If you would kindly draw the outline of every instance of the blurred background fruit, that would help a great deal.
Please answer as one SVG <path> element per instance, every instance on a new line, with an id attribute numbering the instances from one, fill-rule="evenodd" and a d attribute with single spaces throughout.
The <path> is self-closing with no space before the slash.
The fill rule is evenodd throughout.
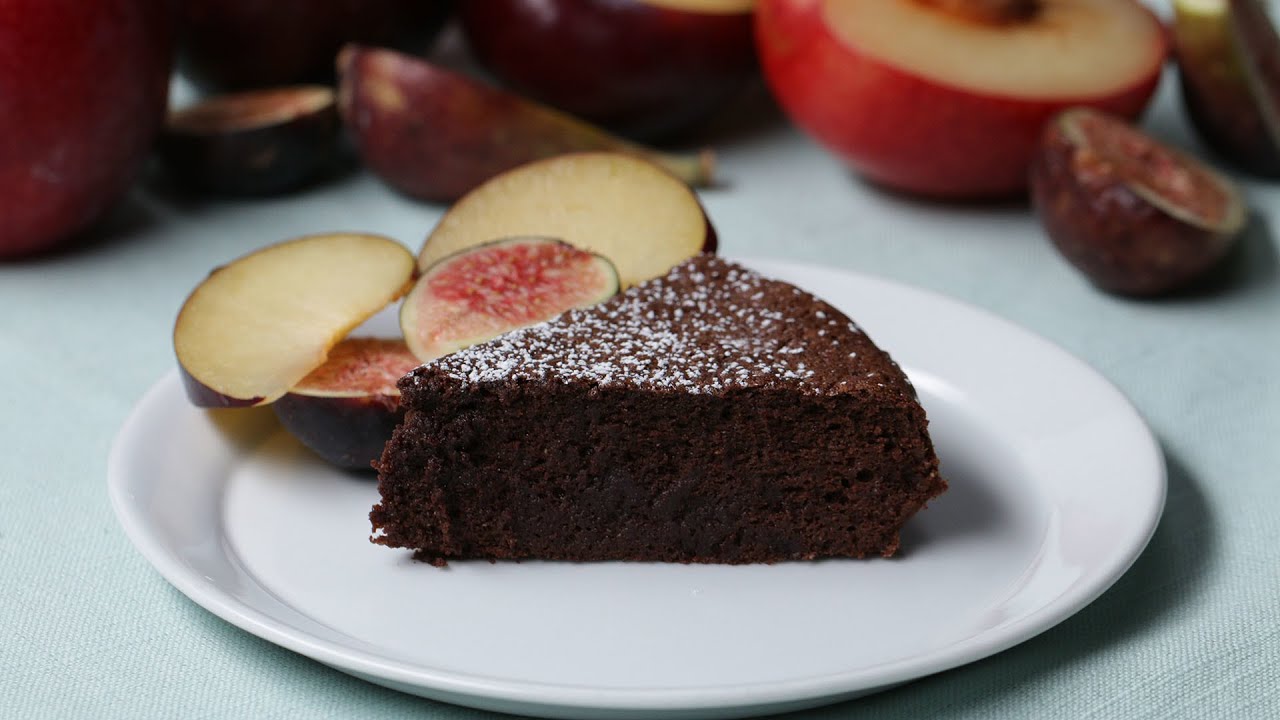
<path id="1" fill-rule="evenodd" d="M 160 151 L 171 176 L 188 187 L 228 195 L 275 195 L 300 188 L 333 168 L 336 161 L 340 124 L 334 90 L 326 86 L 305 85 L 247 91 L 210 97 L 198 103 L 170 113 L 161 136 Z"/>
<path id="2" fill-rule="evenodd" d="M 1280 177 L 1280 83 L 1280 38 L 1265 12 L 1264 4 L 1254 0 L 1174 0 L 1174 41 L 1184 104 L 1194 127 L 1209 147 L 1237 166 L 1263 176 Z"/>
<path id="3" fill-rule="evenodd" d="M 1081 107 L 1062 113 L 1046 125 L 1031 173 L 1033 201 L 1048 234 L 1061 254 L 1100 288 L 1114 293 L 1139 296 L 1156 295 L 1180 289 L 1204 274 L 1227 253 L 1245 226 L 1248 212 L 1239 189 L 1229 180 L 1192 157 L 1167 146 L 1112 116 Z"/>
<path id="4" fill-rule="evenodd" d="M 419 58 L 385 49 L 351 46 L 343 50 L 339 61 L 339 109 L 365 165 L 398 191 L 415 198 L 433 201 L 451 201 L 503 171 L 531 161 L 574 151 L 613 150 L 644 156 L 690 184 L 705 185 L 711 181 L 715 163 L 710 153 L 682 154 L 662 153 L 630 143 L 572 117 Z"/>
<path id="5" fill-rule="evenodd" d="M 475 57 L 506 85 L 517 92 L 633 138 L 658 139 L 692 128 L 724 106 L 756 73 L 751 16 L 754 0 L 466 0 L 459 9 L 465 33 Z"/>
<path id="6" fill-rule="evenodd" d="M 858 173 L 890 188 L 930 196 L 964 199 L 1012 197 L 1026 193 L 1028 166 L 1043 124 L 1057 111 L 1084 104 L 1134 119 L 1144 110 L 1157 85 L 1167 50 L 1167 33 L 1158 19 L 1134 0 L 760 0 L 755 18 L 760 61 L 770 87 L 790 118 Z"/>
<path id="7" fill-rule="evenodd" d="M 169 0 L 0 0 L 0 218 L 0 257 L 20 256 L 57 246 L 92 223 L 126 193 L 141 170 L 163 118 L 171 68 L 172 22 Z"/>
<path id="8" fill-rule="evenodd" d="M 205 91 L 221 91 L 327 81 L 333 77 L 335 55 L 347 41 L 401 47 L 424 52 L 453 11 L 453 0 L 184 0 L 181 4 L 179 63 L 186 76 Z"/>

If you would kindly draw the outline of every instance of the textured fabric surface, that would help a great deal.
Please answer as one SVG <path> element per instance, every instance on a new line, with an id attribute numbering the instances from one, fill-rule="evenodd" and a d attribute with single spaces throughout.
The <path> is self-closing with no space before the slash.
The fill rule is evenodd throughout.
<path id="1" fill-rule="evenodd" d="M 1170 469 L 1168 507 L 1151 544 L 1129 573 L 1096 602 L 1051 631 L 995 657 L 864 699 L 798 714 L 797 718 L 1280 718 L 1280 295 L 1280 185 L 1248 185 L 1256 215 L 1239 251 L 1201 292 L 1158 302 L 1124 301 L 1095 292 L 1056 255 L 1023 207 L 966 207 L 922 203 L 874 190 L 849 176 L 808 141 L 776 121 L 737 129 L 723 140 L 722 169 L 732 188 L 703 195 L 728 255 L 780 257 L 873 273 L 941 292 L 984 307 L 1051 339 L 1091 363 L 1125 392 L 1148 420 L 1165 449 Z M 483 718 L 491 715 L 403 695 L 348 677 L 225 624 L 170 587 L 131 546 L 112 515 L 104 487 L 106 457 L 113 435 L 141 394 L 173 366 L 169 333 L 183 297 L 211 267 L 265 243 L 303 233 L 350 228 L 386 233 L 415 248 L 441 210 L 400 199 L 369 176 L 358 175 L 296 198 L 243 204 L 184 201 L 159 190 L 140 192 L 90 243 L 52 257 L 0 265 L 0 367 L 5 395 L 0 411 L 5 450 L 0 462 L 0 718 Z M 1174 142 L 1198 150 L 1183 121 L 1170 77 L 1147 126 Z"/>

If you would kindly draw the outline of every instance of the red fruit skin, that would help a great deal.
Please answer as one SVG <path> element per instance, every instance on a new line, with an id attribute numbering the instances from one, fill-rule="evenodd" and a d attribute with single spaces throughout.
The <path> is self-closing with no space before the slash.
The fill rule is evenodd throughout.
<path id="1" fill-rule="evenodd" d="M 0 258 L 12 258 L 52 249 L 91 224 L 128 190 L 141 170 L 164 116 L 171 62 L 173 23 L 169 0 L 0 0 Z"/>
<path id="2" fill-rule="evenodd" d="M 689 128 L 713 114 L 757 73 L 750 12 L 723 14 L 691 12 L 645 4 L 637 0 L 471 0 L 463 4 L 459 13 L 471 48 L 479 61 L 513 90 L 633 138 L 654 140 Z"/>
<path id="3" fill-rule="evenodd" d="M 1014 198 L 1026 194 L 1028 169 L 1042 126 L 1056 113 L 1070 106 L 1086 105 L 1132 120 L 1142 114 L 1158 84 L 1168 39 L 1149 72 L 1131 86 L 1104 97 L 1065 97 L 1051 101 L 1018 99 L 950 87 L 899 70 L 846 44 L 825 25 L 821 3 L 810 0 L 759 0 L 756 15 L 757 48 L 766 81 L 790 118 L 851 168 L 879 185 L 919 195 L 961 200 Z"/>
<path id="4" fill-rule="evenodd" d="M 404 46 L 423 51 L 451 14 L 454 3 L 450 0 L 183 0 L 181 13 L 179 61 L 184 74 L 206 90 L 236 90 L 332 79 L 335 56 L 346 42 Z"/>

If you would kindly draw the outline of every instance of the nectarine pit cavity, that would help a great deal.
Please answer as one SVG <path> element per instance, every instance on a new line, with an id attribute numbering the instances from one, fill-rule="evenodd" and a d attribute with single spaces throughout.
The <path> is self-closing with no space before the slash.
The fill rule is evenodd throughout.
<path id="1" fill-rule="evenodd" d="M 1068 121 L 1079 135 L 1078 149 L 1075 158 L 1076 167 L 1081 176 L 1113 175 L 1132 186 L 1144 188 L 1162 198 L 1170 207 L 1182 209 L 1207 226 L 1220 227 L 1227 219 L 1232 199 L 1218 181 L 1127 125 L 1092 113 L 1074 113 Z"/>
<path id="2" fill-rule="evenodd" d="M 1041 8 L 1041 0 L 914 0 L 923 5 L 935 8 L 947 14 L 966 20 L 986 24 L 1007 24 L 1027 21 L 1036 16 Z"/>

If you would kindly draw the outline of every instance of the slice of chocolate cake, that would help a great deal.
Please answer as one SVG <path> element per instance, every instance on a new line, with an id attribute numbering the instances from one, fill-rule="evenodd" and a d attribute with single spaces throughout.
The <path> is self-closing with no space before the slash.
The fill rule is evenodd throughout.
<path id="1" fill-rule="evenodd" d="M 379 461 L 381 502 L 370 513 L 377 544 L 414 549 L 417 558 L 438 564 L 461 558 L 747 563 L 894 554 L 906 519 L 946 488 L 914 390 L 899 367 L 842 313 L 806 292 L 706 254 L 596 307 L 575 311 L 425 364 L 399 381 L 408 412 Z"/>

